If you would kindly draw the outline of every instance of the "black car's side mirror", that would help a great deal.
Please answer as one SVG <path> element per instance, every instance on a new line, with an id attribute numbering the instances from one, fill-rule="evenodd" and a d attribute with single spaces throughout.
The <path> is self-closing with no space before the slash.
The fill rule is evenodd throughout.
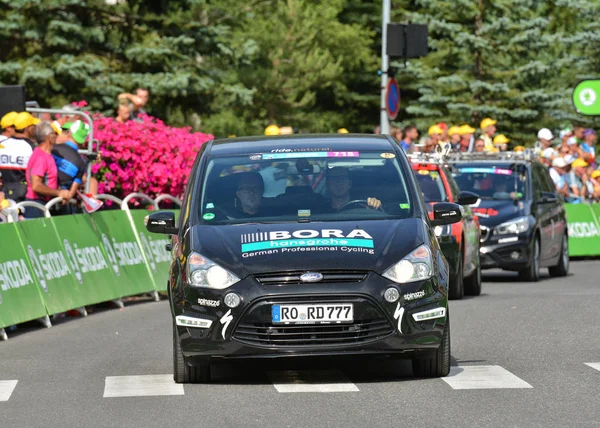
<path id="1" fill-rule="evenodd" d="M 175 213 L 168 211 L 162 211 L 150 214 L 145 217 L 144 221 L 146 228 L 149 232 L 163 234 L 177 234 L 178 230 L 175 226 Z"/>
<path id="2" fill-rule="evenodd" d="M 450 224 L 459 222 L 462 218 L 464 212 L 464 208 L 460 205 L 454 203 L 446 202 L 436 203 L 433 207 L 433 219 L 430 223 L 434 226 Z"/>
<path id="3" fill-rule="evenodd" d="M 556 194 L 552 192 L 542 192 L 540 202 L 544 204 L 549 203 L 554 203 L 558 202 L 558 198 Z"/>
<path id="4" fill-rule="evenodd" d="M 466 191 L 461 191 L 458 196 L 458 198 L 457 203 L 461 205 L 472 205 L 476 203 L 479 199 L 479 195 L 476 194 L 472 192 Z"/>

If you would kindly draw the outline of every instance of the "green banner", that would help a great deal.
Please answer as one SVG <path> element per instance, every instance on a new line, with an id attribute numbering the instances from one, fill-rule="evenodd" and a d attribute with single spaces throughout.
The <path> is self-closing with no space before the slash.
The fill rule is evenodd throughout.
<path id="1" fill-rule="evenodd" d="M 600 212 L 598 205 L 591 206 L 587 204 L 565 204 L 567 216 L 569 236 L 569 256 L 589 256 L 600 255 L 600 229 L 596 213 Z"/>
<path id="2" fill-rule="evenodd" d="M 121 210 L 99 211 L 91 214 L 93 221 L 99 234 L 110 265 L 118 278 L 119 292 L 121 297 L 149 292 L 155 290 L 154 284 L 141 249 L 139 245 L 126 212 Z"/>
<path id="3" fill-rule="evenodd" d="M 53 226 L 52 219 L 48 218 L 39 218 L 16 223 L 18 231 L 29 260 L 43 300 L 50 315 L 66 311 L 86 305 L 85 296 L 81 293 L 67 261 L 67 256 Z"/>
<path id="4" fill-rule="evenodd" d="M 67 216 L 59 216 L 52 218 L 54 226 L 65 251 L 69 265 L 79 285 L 79 289 L 86 304 L 93 304 L 117 299 L 121 297 L 115 272 L 108 262 L 108 258 L 103 250 L 100 237 L 91 218 L 88 214 Z"/>
<path id="5" fill-rule="evenodd" d="M 581 81 L 575 88 L 573 92 L 573 103 L 578 113 L 585 115 L 596 116 L 600 115 L 600 80 L 594 80 L 590 79 Z"/>
<path id="6" fill-rule="evenodd" d="M 150 269 L 157 291 L 162 291 L 166 290 L 170 267 L 172 262 L 172 253 L 167 251 L 164 246 L 172 242 L 168 235 L 157 234 L 148 232 L 145 227 L 144 222 L 144 218 L 152 212 L 145 210 L 130 210 L 132 225 L 138 236 Z M 177 221 L 179 213 L 179 210 L 168 210 L 175 212 Z"/>
<path id="7" fill-rule="evenodd" d="M 600 205 L 598 202 L 597 204 L 593 204 L 590 206 L 592 210 L 592 212 L 595 218 L 597 225 L 599 225 L 600 227 Z M 598 250 L 599 254 L 600 252 L 600 247 Z"/>
<path id="8" fill-rule="evenodd" d="M 0 328 L 6 327 L 39 318 L 44 317 L 47 313 L 41 297 L 25 251 L 20 240 L 15 223 L 0 224 L 0 234 L 3 243 L 0 247 Z"/>

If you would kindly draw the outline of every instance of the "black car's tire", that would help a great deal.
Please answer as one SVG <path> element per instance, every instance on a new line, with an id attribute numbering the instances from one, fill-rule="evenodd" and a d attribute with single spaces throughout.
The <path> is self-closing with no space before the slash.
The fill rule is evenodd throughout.
<path id="1" fill-rule="evenodd" d="M 210 365 L 207 363 L 199 363 L 191 366 L 189 362 L 182 353 L 175 325 L 173 328 L 173 367 L 174 381 L 177 383 L 205 383 L 210 381 Z"/>
<path id="2" fill-rule="evenodd" d="M 563 277 L 568 275 L 569 269 L 569 259 L 568 238 L 566 234 L 565 234 L 562 241 L 561 248 L 561 253 L 558 264 L 555 266 L 549 267 L 549 272 L 550 276 L 555 277 Z"/>
<path id="3" fill-rule="evenodd" d="M 482 266 L 478 265 L 475 271 L 469 277 L 465 278 L 464 285 L 464 290 L 466 295 L 473 296 L 478 296 L 481 294 L 482 284 L 482 278 L 481 267 Z"/>
<path id="4" fill-rule="evenodd" d="M 444 377 L 448 375 L 450 370 L 451 358 L 450 325 L 449 314 L 447 314 L 447 319 L 440 346 L 435 352 L 426 354 L 416 355 L 412 360 L 412 367 L 414 376 L 419 377 Z"/>
<path id="5" fill-rule="evenodd" d="M 527 267 L 519 272 L 519 276 L 522 280 L 530 282 L 538 282 L 540 277 L 540 256 L 541 250 L 539 237 L 536 236 L 534 240 L 533 246 L 533 250 Z"/>
<path id="6" fill-rule="evenodd" d="M 459 255 L 459 259 L 457 268 L 457 272 L 455 276 L 450 278 L 449 283 L 449 299 L 454 300 L 459 300 L 463 298 L 464 294 L 464 289 L 463 266 L 463 257 L 462 252 Z"/>

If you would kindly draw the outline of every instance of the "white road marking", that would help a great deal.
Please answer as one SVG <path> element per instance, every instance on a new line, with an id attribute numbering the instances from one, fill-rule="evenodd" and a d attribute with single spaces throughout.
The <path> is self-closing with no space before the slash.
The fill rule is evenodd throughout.
<path id="1" fill-rule="evenodd" d="M 105 380 L 105 388 L 103 397 L 122 397 L 145 396 L 184 395 L 183 385 L 175 383 L 172 374 L 163 374 L 159 375 L 123 376 L 108 376 Z"/>
<path id="2" fill-rule="evenodd" d="M 347 378 L 342 372 L 335 370 L 327 370 L 323 371 L 287 371 L 269 372 L 267 373 L 277 391 L 281 393 L 315 392 L 320 393 L 343 392 L 359 392 L 358 387 Z"/>
<path id="3" fill-rule="evenodd" d="M 598 362 L 594 362 L 596 363 L 583 363 L 590 367 L 599 371 L 600 371 L 600 363 Z"/>
<path id="4" fill-rule="evenodd" d="M 532 386 L 502 367 L 497 365 L 486 365 L 482 366 L 452 366 L 448 377 L 441 378 L 454 389 L 493 389 L 516 388 L 533 388 Z"/>
<path id="5" fill-rule="evenodd" d="M 18 382 L 18 380 L 0 380 L 0 402 L 4 401 L 8 401 Z"/>

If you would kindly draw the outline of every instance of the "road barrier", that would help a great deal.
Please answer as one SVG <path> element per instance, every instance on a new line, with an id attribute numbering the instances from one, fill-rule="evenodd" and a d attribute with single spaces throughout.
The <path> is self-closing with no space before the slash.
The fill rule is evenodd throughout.
<path id="1" fill-rule="evenodd" d="M 111 200 L 122 209 L 98 211 L 91 214 L 80 214 L 50 217 L 50 208 L 55 202 L 51 201 L 45 206 L 27 205 L 28 209 L 43 209 L 46 217 L 24 221 L 15 221 L 15 213 L 4 212 L 7 222 L 0 224 L 0 234 L 2 241 L 0 248 L 0 339 L 7 339 L 5 327 L 37 319 L 51 327 L 50 316 L 77 309 L 83 316 L 87 315 L 85 306 L 111 301 L 122 307 L 122 297 L 150 293 L 158 300 L 158 292 L 166 290 L 169 267 L 172 259 L 165 246 L 170 242 L 165 236 L 150 234 L 145 231 L 144 217 L 150 213 L 146 209 L 132 210 L 128 206 L 132 199 L 148 201 L 156 211 L 161 201 L 170 200 L 181 206 L 181 201 L 169 195 L 163 195 L 155 200 L 143 194 L 132 194 L 122 201 L 109 195 L 98 195 L 98 199 Z"/>

